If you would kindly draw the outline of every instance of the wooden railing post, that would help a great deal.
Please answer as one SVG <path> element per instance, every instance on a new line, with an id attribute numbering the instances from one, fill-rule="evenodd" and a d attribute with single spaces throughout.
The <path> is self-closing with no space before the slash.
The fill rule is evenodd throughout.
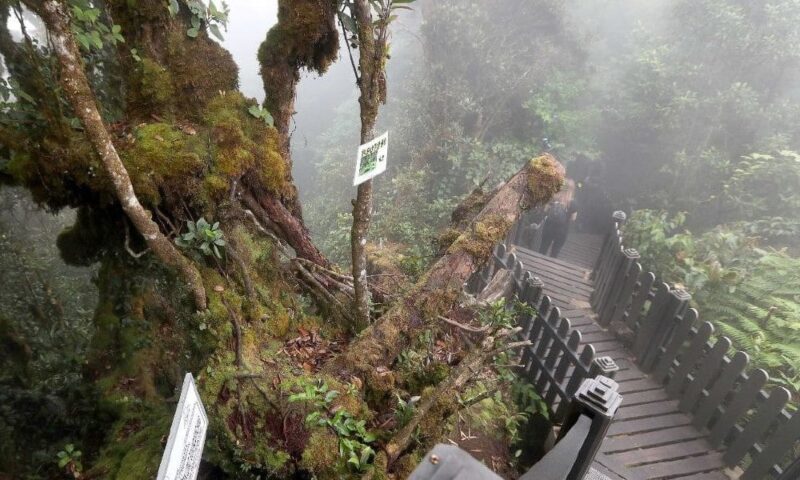
<path id="1" fill-rule="evenodd" d="M 714 450 L 725 450 L 722 460 L 727 467 L 742 467 L 741 480 L 760 480 L 766 478 L 781 480 L 800 480 L 800 460 L 791 457 L 800 445 L 800 412 L 791 413 L 784 408 L 790 400 L 790 392 L 781 386 L 768 393 L 762 389 L 768 382 L 768 374 L 759 368 L 748 373 L 749 356 L 741 351 L 731 353 L 732 341 L 722 335 L 711 343 L 714 328 L 710 322 L 698 323 L 699 312 L 688 307 L 691 297 L 688 292 L 655 282 L 656 276 L 650 272 L 642 273 L 638 252 L 625 246 L 620 228 L 625 220 L 624 213 L 615 212 L 615 218 L 606 237 L 592 273 L 594 290 L 590 299 L 600 325 L 605 326 L 619 322 L 626 335 L 633 335 L 631 348 L 641 369 L 654 381 L 664 385 L 668 395 L 677 400 L 677 409 L 692 416 L 692 426 L 708 433 L 708 441 Z M 596 358 L 586 370 L 580 368 L 595 355 L 593 349 L 584 351 L 565 390 L 570 392 L 586 375 L 593 376 L 602 373 L 610 377 L 614 372 L 604 371 L 604 358 Z M 553 418 L 562 418 L 562 404 Z"/>
<path id="2" fill-rule="evenodd" d="M 614 378 L 619 370 L 618 366 L 610 356 L 604 356 L 595 358 L 590 369 L 589 374 L 590 377 L 603 376 L 612 379 Z"/>
<path id="3" fill-rule="evenodd" d="M 640 257 L 639 253 L 633 248 L 627 248 L 622 251 L 622 255 L 617 271 L 610 282 L 605 294 L 599 299 L 598 306 L 596 311 L 598 315 L 598 323 L 602 326 L 608 326 L 612 320 L 613 314 L 617 307 L 624 308 L 630 299 L 630 296 L 641 269 L 637 262 Z"/>
<path id="4" fill-rule="evenodd" d="M 585 380 L 576 393 L 566 416 L 555 447 L 531 469 L 519 478 L 519 480 L 545 480 L 549 479 L 582 480 L 588 471 L 607 433 L 609 427 L 622 401 L 622 397 L 618 394 L 618 384 L 613 380 L 602 376 Z M 571 441 L 577 436 L 581 437 Z"/>
<path id="5" fill-rule="evenodd" d="M 662 308 L 647 317 L 640 333 L 644 341 L 639 343 L 639 349 L 636 353 L 639 365 L 643 372 L 649 373 L 662 353 L 660 349 L 675 325 L 676 317 L 681 316 L 688 307 L 691 296 L 684 290 L 677 289 L 668 291 Z"/>
<path id="6" fill-rule="evenodd" d="M 627 218 L 626 214 L 621 211 L 615 211 L 612 215 L 612 221 L 607 232 L 599 255 L 595 263 L 592 274 L 592 278 L 595 279 L 595 276 L 601 268 L 602 261 L 608 256 L 609 251 L 611 248 L 612 239 L 616 239 L 621 228 Z"/>

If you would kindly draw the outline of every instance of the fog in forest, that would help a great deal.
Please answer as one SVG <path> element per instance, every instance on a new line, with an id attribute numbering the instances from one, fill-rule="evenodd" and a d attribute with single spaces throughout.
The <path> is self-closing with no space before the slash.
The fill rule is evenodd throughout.
<path id="1" fill-rule="evenodd" d="M 229 0 L 227 20 L 194 15 L 191 1 L 180 0 L 178 38 L 125 30 L 155 20 L 157 14 L 112 15 L 127 8 L 103 0 L 68 0 L 71 28 L 85 63 L 89 87 L 138 198 L 172 248 L 190 260 L 209 293 L 208 310 L 197 312 L 189 304 L 189 289 L 162 265 L 156 251 L 116 197 L 83 121 L 65 96 L 50 35 L 27 1 L 0 4 L 0 263 L 0 478 L 129 478 L 99 473 L 142 467 L 121 451 L 136 443 L 151 458 L 164 448 L 150 424 L 168 432 L 178 374 L 194 368 L 213 423 L 202 478 L 275 478 L 271 472 L 316 473 L 308 458 L 312 436 L 285 400 L 231 387 L 233 378 L 260 378 L 256 372 L 231 374 L 247 362 L 274 366 L 264 352 L 303 349 L 297 332 L 310 332 L 327 353 L 263 381 L 283 394 L 307 385 L 285 379 L 327 372 L 322 365 L 357 337 L 353 325 L 333 326 L 323 302 L 350 299 L 354 177 L 361 129 L 357 34 L 337 15 L 338 51 L 335 61 L 319 60 L 329 38 L 303 45 L 304 28 L 316 35 L 315 14 L 292 9 L 293 29 L 265 42 L 268 30 L 278 31 L 278 1 Z M 379 109 L 374 134 L 389 132 L 388 170 L 373 181 L 372 217 L 366 247 L 370 282 L 375 281 L 373 323 L 409 292 L 467 231 L 495 240 L 492 222 L 467 224 L 520 168 L 547 152 L 564 165 L 574 192 L 522 214 L 516 229 L 526 236 L 540 235 L 560 198 L 566 198 L 564 242 L 606 238 L 615 210 L 626 213 L 622 236 L 657 283 L 692 295 L 686 305 L 713 324 L 713 339 L 730 338 L 732 349 L 748 353 L 750 367 L 768 373 L 767 387 L 786 389 L 791 413 L 800 405 L 800 3 L 795 0 L 416 0 L 393 12 L 384 56 L 386 101 Z M 398 371 L 398 389 L 369 404 L 369 425 L 393 425 L 379 409 L 391 404 L 395 415 L 444 379 L 454 366 L 434 356 L 446 342 L 426 329 L 386 366 Z M 281 66 L 300 71 L 287 133 L 278 130 L 279 111 L 269 112 L 259 58 L 261 43 L 292 59 Z M 278 437 L 269 421 L 234 420 L 232 397 L 254 409 L 286 408 L 280 449 L 261 448 L 257 429 Z M 308 271 L 335 279 L 314 285 L 334 294 L 306 291 L 296 266 L 285 258 L 305 252 L 291 241 L 305 235 L 319 264 Z M 238 69 L 239 96 L 230 86 L 232 74 L 217 44 L 230 52 Z M 274 200 L 288 224 L 282 224 L 259 194 Z M 260 335 L 271 337 L 249 351 L 240 347 Z M 209 240 L 199 240 L 200 219 L 208 222 Z M 306 435 L 297 447 L 290 438 L 292 427 Z M 221 42 L 209 34 L 211 25 L 221 27 Z M 784 459 L 800 455 L 797 440 Z M 379 445 L 352 434 L 365 448 Z M 264 330 L 246 331 L 256 318 Z M 67 446 L 83 449 L 83 462 Z M 496 406 L 491 415 L 514 415 Z M 202 48 L 186 43 L 199 35 Z M 363 453 L 365 465 L 378 456 Z"/>

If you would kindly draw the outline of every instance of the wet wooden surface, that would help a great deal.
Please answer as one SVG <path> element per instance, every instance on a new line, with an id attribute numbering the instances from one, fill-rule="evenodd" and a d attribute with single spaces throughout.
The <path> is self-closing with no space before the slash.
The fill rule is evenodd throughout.
<path id="1" fill-rule="evenodd" d="M 591 271 L 602 246 L 603 236 L 586 234 L 571 234 L 557 260 L 518 246 L 510 248 L 525 267 L 544 282 L 544 292 L 570 321 L 572 326 L 581 332 L 583 343 L 590 343 L 595 347 L 598 356 L 611 356 L 620 368 L 615 376 L 623 401 L 593 466 L 597 472 L 615 480 L 695 479 L 702 480 L 726 480 L 730 478 L 723 473 L 722 452 L 714 450 L 706 439 L 707 433 L 692 427 L 692 417 L 679 411 L 678 402 L 667 394 L 664 386 L 650 378 L 638 368 L 630 351 L 614 334 L 605 330 L 596 323 L 589 301 L 593 286 Z"/>

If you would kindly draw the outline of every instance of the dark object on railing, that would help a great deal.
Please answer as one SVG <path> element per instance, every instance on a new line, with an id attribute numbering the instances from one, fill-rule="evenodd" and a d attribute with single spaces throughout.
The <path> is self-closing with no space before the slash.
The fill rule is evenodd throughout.
<path id="1" fill-rule="evenodd" d="M 595 379 L 586 379 L 578 390 L 571 404 L 568 415 L 557 444 L 547 455 L 519 479 L 521 480 L 581 480 L 589 469 L 621 401 L 615 381 L 602 376 Z M 499 480 L 498 476 L 467 453 L 455 446 L 439 444 L 430 452 L 410 476 L 408 480 Z"/>
<path id="2" fill-rule="evenodd" d="M 559 440 L 554 449 L 518 480 L 581 480 L 589 469 L 597 453 L 622 399 L 617 390 L 617 383 L 606 377 L 600 376 L 594 379 L 586 379 L 577 391 L 565 420 Z"/>
<path id="3" fill-rule="evenodd" d="M 425 457 L 408 478 L 408 480 L 500 480 L 502 479 L 482 463 L 463 450 L 456 446 L 444 444 L 437 444 Z"/>
<path id="4" fill-rule="evenodd" d="M 749 357 L 745 352 L 736 352 L 728 356 L 733 342 L 723 336 L 711 342 L 714 327 L 711 323 L 699 321 L 697 310 L 688 307 L 691 297 L 687 292 L 657 281 L 652 271 L 643 273 L 634 250 L 626 249 L 621 231 L 624 216 L 615 215 L 593 273 L 595 292 L 591 300 L 601 324 L 624 328 L 630 335 L 631 348 L 641 369 L 663 384 L 668 394 L 679 401 L 679 410 L 692 415 L 695 428 L 707 431 L 710 444 L 714 449 L 726 449 L 722 459 L 728 467 L 745 465 L 741 480 L 758 480 L 763 478 L 800 479 L 798 475 L 788 476 L 784 469 L 799 469 L 792 454 L 800 445 L 800 413 L 791 414 L 784 408 L 790 397 L 788 390 L 776 387 L 768 393 L 762 389 L 768 381 L 768 375 L 760 368 L 747 372 Z"/>

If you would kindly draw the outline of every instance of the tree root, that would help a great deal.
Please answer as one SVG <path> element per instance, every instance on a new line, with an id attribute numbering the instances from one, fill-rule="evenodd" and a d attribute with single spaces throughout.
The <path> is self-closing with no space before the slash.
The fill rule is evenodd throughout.
<path id="1" fill-rule="evenodd" d="M 233 328 L 236 341 L 235 352 L 235 360 L 237 368 L 243 368 L 246 370 L 250 370 L 244 362 L 242 354 L 242 329 L 237 315 L 225 300 L 223 298 L 223 303 L 229 315 Z"/>

